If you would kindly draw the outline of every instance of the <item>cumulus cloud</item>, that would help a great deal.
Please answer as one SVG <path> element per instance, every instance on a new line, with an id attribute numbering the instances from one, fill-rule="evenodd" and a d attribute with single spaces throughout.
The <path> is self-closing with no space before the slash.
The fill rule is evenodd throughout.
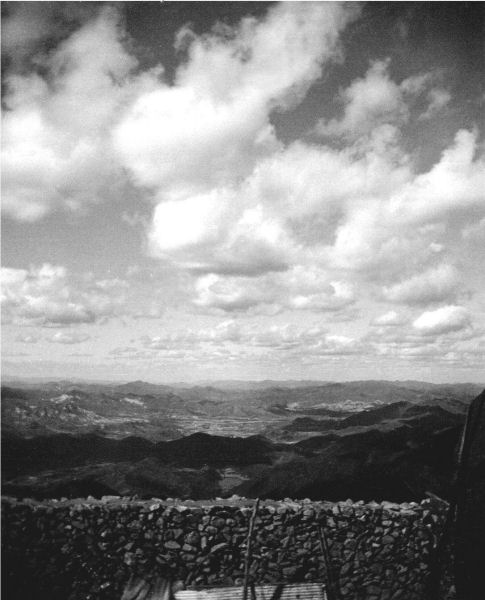
<path id="1" fill-rule="evenodd" d="M 373 263 L 378 265 L 381 270 L 387 265 L 394 266 L 395 272 L 392 276 L 395 280 L 399 274 L 398 269 L 407 268 L 411 274 L 435 259 L 436 250 L 442 249 L 441 241 L 453 237 L 453 232 L 469 223 L 474 222 L 484 214 L 483 191 L 485 183 L 484 157 L 478 150 L 475 133 L 462 130 L 457 133 L 454 144 L 443 152 L 441 159 L 426 173 L 415 175 L 410 171 L 406 179 L 382 200 L 373 200 L 353 210 L 349 217 L 337 230 L 336 242 L 332 250 L 336 261 L 342 266 L 371 268 Z"/>
<path id="2" fill-rule="evenodd" d="M 9 7 L 7 15 L 2 20 L 2 45 L 5 53 L 17 62 L 25 56 L 31 53 L 32 49 L 41 41 L 53 35 L 56 30 L 49 5 L 42 6 L 40 3 L 31 3 L 31 6 L 20 3 L 11 3 Z"/>
<path id="3" fill-rule="evenodd" d="M 358 340 L 348 336 L 331 334 L 322 326 L 304 327 L 288 324 L 267 326 L 262 328 L 251 325 L 242 326 L 233 320 L 226 320 L 211 328 L 204 328 L 197 330 L 179 331 L 153 336 L 143 336 L 140 341 L 145 348 L 156 351 L 175 352 L 193 350 L 198 347 L 203 347 L 208 354 L 219 353 L 224 350 L 249 355 L 261 355 L 262 352 L 281 353 L 295 352 L 307 355 L 348 355 L 361 351 L 361 345 Z"/>
<path id="4" fill-rule="evenodd" d="M 116 280 L 104 280 L 99 282 L 88 280 L 75 281 L 64 267 L 45 264 L 40 267 L 32 267 L 28 270 L 7 268 L 2 268 L 2 317 L 8 322 L 13 322 L 18 324 L 37 325 L 49 327 L 62 327 L 77 323 L 93 323 L 103 318 L 115 314 L 116 308 L 123 298 L 120 292 L 120 283 Z"/>
<path id="5" fill-rule="evenodd" d="M 143 336 L 141 339 L 143 345 L 147 348 L 156 350 L 169 349 L 176 347 L 190 347 L 195 344 L 207 343 L 212 344 L 219 344 L 227 342 L 238 342 L 241 336 L 240 327 L 236 322 L 232 320 L 220 322 L 217 326 L 210 328 L 205 328 L 197 330 L 191 330 L 179 331 L 153 336 Z"/>
<path id="6" fill-rule="evenodd" d="M 423 312 L 411 321 L 404 320 L 389 327 L 388 321 L 394 323 L 394 315 L 389 313 L 374 321 L 372 330 L 363 336 L 361 341 L 368 352 L 368 356 L 399 361 L 403 364 L 415 363 L 428 368 L 446 365 L 464 368 L 478 368 L 484 351 L 479 349 L 483 341 L 483 330 L 473 326 L 470 313 L 466 308 L 456 305 L 448 305 L 435 310 Z"/>
<path id="7" fill-rule="evenodd" d="M 158 202 L 150 232 L 150 248 L 154 255 L 194 270 L 247 274 L 287 269 L 292 243 L 277 213 L 255 199 L 250 182 L 239 186 L 260 162 L 282 149 L 269 119 L 274 109 L 286 110 L 300 99 L 310 84 L 321 75 L 323 65 L 335 57 L 339 32 L 353 15 L 348 7 L 332 4 L 294 4 L 284 3 L 269 11 L 264 20 L 246 19 L 227 37 L 212 33 L 203 37 L 191 36 L 187 62 L 178 70 L 174 86 L 163 86 L 140 97 L 115 131 L 116 144 L 136 182 L 152 188 Z"/>
<path id="8" fill-rule="evenodd" d="M 265 330 L 257 332 L 249 337 L 248 343 L 253 346 L 261 346 L 267 348 L 286 351 L 294 350 L 307 355 L 347 355 L 356 353 L 361 350 L 361 345 L 355 338 L 347 336 L 331 334 L 323 328 L 319 326 L 301 329 L 287 325 L 281 326 L 273 326 Z"/>
<path id="9" fill-rule="evenodd" d="M 372 325 L 384 327 L 393 327 L 405 324 L 407 320 L 404 316 L 399 314 L 395 311 L 391 310 L 377 317 L 372 321 Z"/>
<path id="10" fill-rule="evenodd" d="M 436 73 L 424 73 L 407 78 L 399 84 L 392 79 L 389 72 L 390 59 L 373 61 L 364 77 L 354 80 L 348 87 L 341 91 L 340 101 L 344 111 L 340 119 L 320 120 L 315 129 L 318 134 L 325 136 L 344 136 L 352 139 L 371 134 L 380 126 L 384 124 L 400 125 L 408 121 L 416 99 L 423 94 L 437 77 Z M 425 112 L 419 117 L 425 119 L 432 118 L 450 101 L 451 95 L 445 90 L 441 88 L 433 88 L 428 91 L 427 98 L 429 104 Z"/>
<path id="11" fill-rule="evenodd" d="M 477 222 L 471 223 L 461 230 L 461 234 L 464 240 L 470 240 L 472 243 L 477 242 L 481 244 L 485 242 L 485 216 Z"/>
<path id="12" fill-rule="evenodd" d="M 69 345 L 78 344 L 90 339 L 89 335 L 76 332 L 69 332 L 59 331 L 52 336 L 47 340 L 53 343 L 67 344 Z"/>
<path id="13" fill-rule="evenodd" d="M 451 94 L 447 90 L 439 88 L 432 88 L 428 94 L 428 98 L 429 104 L 425 112 L 420 115 L 418 119 L 425 120 L 430 119 L 435 117 L 439 113 L 448 105 L 451 99 Z"/>
<path id="14" fill-rule="evenodd" d="M 36 335 L 19 335 L 16 337 L 16 341 L 19 342 L 27 344 L 33 344 L 38 343 L 39 339 Z"/>
<path id="15" fill-rule="evenodd" d="M 373 221 L 379 219 L 379 214 L 373 215 L 370 209 L 377 210 L 381 201 L 410 177 L 407 166 L 397 166 L 383 153 L 372 152 L 359 158 L 354 157 L 350 151 L 334 151 L 329 148 L 296 143 L 259 162 L 252 174 L 235 189 L 216 190 L 210 194 L 180 201 L 160 204 L 156 210 L 150 238 L 154 254 L 187 269 L 223 275 L 262 275 L 268 272 L 290 270 L 296 266 L 311 264 L 321 267 L 332 262 L 332 246 L 337 240 L 340 227 L 354 219 L 359 219 L 358 227 L 361 233 L 340 241 L 344 253 L 350 254 L 365 231 L 360 215 L 369 221 L 367 228 L 375 229 Z M 349 256 L 349 262 L 356 266 L 355 256 Z M 360 258 L 367 254 L 358 248 Z"/>
<path id="16" fill-rule="evenodd" d="M 326 272 L 312 267 L 297 266 L 283 273 L 270 273 L 257 278 L 236 276 L 230 277 L 211 274 L 199 278 L 196 283 L 195 305 L 204 308 L 215 308 L 227 311 L 237 311 L 260 308 L 270 313 L 278 312 L 285 309 L 312 310 L 326 312 L 339 311 L 355 303 L 355 295 L 352 285 L 344 281 L 333 281 L 328 279 Z"/>
<path id="17" fill-rule="evenodd" d="M 452 101 L 436 73 L 418 73 L 401 81 L 395 80 L 389 60 L 375 61 L 340 93 L 341 116 L 320 121 L 312 141 L 281 141 L 273 124 L 273 112 L 294 109 L 330 63 L 340 56 L 339 36 L 358 11 L 353 3 L 284 3 L 271 7 L 263 18 L 246 18 L 232 28 L 219 27 L 201 36 L 185 26 L 175 40 L 181 60 L 170 82 L 160 66 L 143 72 L 127 37 L 119 11 L 112 5 L 95 7 L 63 25 L 48 54 L 40 50 L 41 42 L 54 35 L 49 14 L 14 7 L 5 24 L 7 51 L 24 65 L 6 72 L 3 136 L 3 208 L 11 217 L 32 222 L 57 209 L 76 210 L 117 196 L 130 184 L 154 209 L 149 223 L 135 205 L 123 218 L 129 222 L 140 222 L 146 230 L 148 253 L 164 267 L 164 281 L 147 280 L 142 286 L 151 302 L 142 302 L 118 280 L 76 279 L 62 267 L 48 266 L 4 270 L 3 317 L 15 323 L 55 327 L 94 322 L 122 311 L 137 317 L 162 318 L 167 304 L 189 300 L 196 313 L 271 315 L 287 312 L 327 313 L 340 318 L 361 301 L 377 299 L 422 310 L 438 302 L 447 306 L 418 314 L 409 325 L 406 317 L 385 306 L 366 339 L 323 330 L 280 328 L 249 331 L 230 322 L 215 328 L 149 336 L 143 343 L 145 351 L 184 353 L 191 344 L 221 348 L 225 344 L 290 351 L 307 346 L 316 356 L 369 351 L 367 343 L 415 356 L 444 350 L 433 345 L 439 337 L 470 332 L 470 318 L 464 307 L 457 306 L 469 293 L 458 268 L 462 243 L 479 248 L 483 240 L 485 167 L 479 131 L 460 130 L 435 164 L 421 172 L 401 141 L 410 119 L 432 119 Z M 131 293 L 130 311 L 121 307 Z M 36 24 L 28 20 L 38 13 Z"/>
<path id="18" fill-rule="evenodd" d="M 444 151 L 440 160 L 427 172 L 415 177 L 389 198 L 389 216 L 400 221 L 403 225 L 422 224 L 442 219 L 450 220 L 457 217 L 475 221 L 477 216 L 481 217 L 485 209 L 483 191 L 485 184 L 485 158 L 477 143 L 477 132 L 461 130 L 456 134 L 453 145 Z"/>
<path id="19" fill-rule="evenodd" d="M 469 313 L 467 309 L 461 306 L 449 305 L 437 309 L 432 311 L 427 311 L 421 314 L 417 319 L 413 321 L 413 328 L 424 335 L 439 335 L 462 330 L 470 327 L 471 321 Z"/>
<path id="20" fill-rule="evenodd" d="M 404 100 L 402 89 L 390 77 L 388 69 L 390 61 L 376 61 L 372 64 L 364 77 L 356 80 L 347 88 L 341 92 L 341 101 L 344 108 L 342 119 L 333 119 L 328 122 L 320 121 L 315 131 L 323 135 L 341 135 L 358 136 L 371 131 L 379 124 L 385 122 L 399 122 L 405 120 L 408 115 L 408 107 Z"/>
<path id="21" fill-rule="evenodd" d="M 130 92 L 129 76 L 138 61 L 125 50 L 124 33 L 117 10 L 106 6 L 72 34 L 58 44 L 50 54 L 35 56 L 38 69 L 25 73 L 7 72 L 5 76 L 5 110 L 3 114 L 2 163 L 3 210 L 18 219 L 32 221 L 59 207 L 75 209 L 107 197 L 116 192 L 112 184 L 122 178 L 121 166 L 115 162 L 109 142 L 109 132 L 125 99 Z M 12 27 L 12 21 L 7 20 L 6 28 Z"/>
<path id="22" fill-rule="evenodd" d="M 47 55 L 37 55 L 44 73 L 7 74 L 4 131 L 4 209 L 17 218 L 33 220 L 60 206 L 75 209 L 118 193 L 125 172 L 148 193 L 156 205 L 149 231 L 149 249 L 153 256 L 193 272 L 254 277 L 309 264 L 328 269 L 373 270 L 397 278 L 392 256 L 418 256 L 425 265 L 435 239 L 424 239 L 414 226 L 420 221 L 447 219 L 449 212 L 477 210 L 483 160 L 475 159 L 476 137 L 472 132 L 460 131 L 455 144 L 428 173 L 414 175 L 409 157 L 399 148 L 399 126 L 408 119 L 415 99 L 427 93 L 430 112 L 446 105 L 446 91 L 436 86 L 436 73 L 421 73 L 396 83 L 391 77 L 389 60 L 373 61 L 365 75 L 352 82 L 342 93 L 343 118 L 319 125 L 329 133 L 366 136 L 366 141 L 340 150 L 321 144 L 293 143 L 286 147 L 277 139 L 270 117 L 273 110 L 286 110 L 298 103 L 328 63 L 339 54 L 339 34 L 356 13 L 356 8 L 335 3 L 284 3 L 271 8 L 263 19 L 247 18 L 230 30 L 219 28 L 200 36 L 184 28 L 184 59 L 170 84 L 164 79 L 162 67 L 143 72 L 131 51 L 120 15 L 112 6 L 94 10 Z M 48 35 L 40 22 L 38 37 Z"/>
<path id="23" fill-rule="evenodd" d="M 68 33 L 71 26 L 80 23 L 88 18 L 91 11 L 89 4 L 77 3 L 67 8 L 66 3 L 56 2 L 47 3 L 43 2 L 12 2 L 5 5 L 5 15 L 2 14 L 2 50 L 11 62 L 14 70 L 22 70 L 30 65 L 25 65 L 41 47 L 45 43 L 60 39 Z"/>
<path id="24" fill-rule="evenodd" d="M 239 26 L 229 32 L 214 31 L 202 36 L 191 35 L 186 62 L 178 69 L 174 86 L 161 85 L 138 98 L 115 131 L 116 145 L 137 183 L 153 187 L 162 196 L 161 200 L 180 199 L 229 183 L 249 173 L 258 158 L 277 148 L 278 144 L 269 117 L 272 110 L 291 106 L 321 74 L 322 64 L 335 56 L 339 32 L 356 12 L 348 7 L 332 4 L 311 3 L 303 5 L 283 3 L 270 9 L 266 18 L 259 21 L 252 18 L 243 19 Z"/>
<path id="25" fill-rule="evenodd" d="M 382 294 L 387 301 L 412 305 L 426 304 L 443 301 L 451 299 L 456 292 L 459 282 L 458 270 L 450 265 L 443 264 L 428 270 L 384 289 Z"/>
<path id="26" fill-rule="evenodd" d="M 485 186 L 483 158 L 479 151 L 474 132 L 460 131 L 454 143 L 428 172 L 416 176 L 402 151 L 398 150 L 400 158 L 374 145 L 360 147 L 357 153 L 352 149 L 337 150 L 324 146 L 295 143 L 259 162 L 251 174 L 235 189 L 214 191 L 204 196 L 158 205 L 150 238 L 156 255 L 195 274 L 208 273 L 197 281 L 195 301 L 198 306 L 217 305 L 222 308 L 246 309 L 258 304 L 277 304 L 296 307 L 336 307 L 329 286 L 331 281 L 340 281 L 349 288 L 354 280 L 383 281 L 384 297 L 393 302 L 416 304 L 452 300 L 459 283 L 458 273 L 447 261 L 451 261 L 449 241 L 456 238 L 456 229 L 471 227 L 485 212 L 482 190 Z M 291 281 L 294 272 L 318 272 L 313 291 L 299 295 L 307 298 L 290 300 L 279 281 Z M 437 254 L 443 262 L 435 267 Z M 188 215 L 185 230 L 183 214 Z"/>
<path id="27" fill-rule="evenodd" d="M 254 275 L 265 272 L 286 270 L 288 265 L 284 255 L 290 252 L 291 241 L 276 219 L 265 216 L 261 206 L 241 210 L 241 204 L 237 202 L 232 203 L 234 195 L 229 191 L 218 190 L 212 193 L 174 202 L 163 202 L 156 207 L 150 235 L 150 239 L 153 255 L 195 272 L 204 272 Z"/>

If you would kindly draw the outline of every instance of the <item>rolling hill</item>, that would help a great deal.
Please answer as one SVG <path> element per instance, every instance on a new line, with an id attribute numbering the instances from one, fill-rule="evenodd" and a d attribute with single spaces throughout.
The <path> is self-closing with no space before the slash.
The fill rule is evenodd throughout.
<path id="1" fill-rule="evenodd" d="M 148 384 L 140 381 L 119 385 L 65 381 L 2 388 L 2 473 L 4 494 L 40 497 L 116 494 L 202 498 L 236 494 L 278 498 L 289 497 L 409 500 L 423 496 L 428 490 L 446 497 L 449 493 L 454 453 L 469 402 L 481 389 L 471 384 L 438 386 L 430 384 L 383 382 L 324 383 L 285 387 L 231 383 L 226 389 L 208 384 L 190 387 Z"/>

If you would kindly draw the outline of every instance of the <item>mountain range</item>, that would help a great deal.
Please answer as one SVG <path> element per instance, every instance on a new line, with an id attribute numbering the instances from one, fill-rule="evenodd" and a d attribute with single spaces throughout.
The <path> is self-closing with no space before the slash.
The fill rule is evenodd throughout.
<path id="1" fill-rule="evenodd" d="M 308 497 L 314 499 L 383 499 L 400 501 L 421 498 L 428 490 L 444 497 L 449 495 L 455 452 L 468 404 L 483 388 L 474 384 L 438 385 L 415 382 L 364 381 L 343 383 L 321 382 L 214 382 L 210 385 L 161 385 L 138 381 L 121 384 L 65 381 L 23 382 L 2 386 L 2 468 L 3 494 L 38 497 L 121 495 L 205 498 L 236 494 L 254 497 Z"/>

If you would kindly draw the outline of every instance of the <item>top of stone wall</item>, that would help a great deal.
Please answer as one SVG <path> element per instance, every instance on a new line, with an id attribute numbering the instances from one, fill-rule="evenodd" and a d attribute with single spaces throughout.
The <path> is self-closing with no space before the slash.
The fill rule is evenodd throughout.
<path id="1" fill-rule="evenodd" d="M 136 497 L 110 496 L 103 496 L 100 500 L 93 497 L 69 499 L 65 498 L 57 499 L 38 500 L 27 498 L 20 500 L 6 496 L 2 496 L 2 502 L 12 505 L 30 507 L 35 509 L 64 507 L 76 510 L 83 510 L 95 507 L 115 508 L 120 507 L 138 507 L 144 512 L 149 512 L 162 508 L 175 508 L 181 512 L 195 508 L 231 507 L 249 511 L 255 504 L 256 500 L 238 496 L 233 496 L 226 499 L 218 498 L 207 500 L 184 500 L 169 498 L 164 500 L 156 497 L 149 499 L 140 499 Z M 377 502 L 373 501 L 369 502 L 348 500 L 336 502 L 324 501 L 313 501 L 309 499 L 294 499 L 286 498 L 282 500 L 273 500 L 269 499 L 260 501 L 260 508 L 277 509 L 284 511 L 297 512 L 307 509 L 317 512 L 332 512 L 336 514 L 352 513 L 354 509 L 370 511 L 380 511 L 397 514 L 410 515 L 416 515 L 426 511 L 433 513 L 442 513 L 447 507 L 446 502 L 430 498 L 424 499 L 419 502 L 394 503 L 387 501 Z"/>

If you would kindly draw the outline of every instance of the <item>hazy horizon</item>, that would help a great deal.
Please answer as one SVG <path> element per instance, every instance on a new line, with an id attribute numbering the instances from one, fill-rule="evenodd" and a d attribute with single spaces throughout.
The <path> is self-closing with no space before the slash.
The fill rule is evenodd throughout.
<path id="1" fill-rule="evenodd" d="M 318 385 L 329 385 L 341 383 L 377 382 L 396 383 L 416 383 L 428 385 L 485 385 L 485 380 L 467 380 L 459 381 L 455 380 L 445 381 L 430 381 L 415 379 L 377 379 L 372 377 L 364 379 L 345 379 L 337 380 L 315 379 L 250 379 L 238 378 L 216 379 L 188 380 L 159 380 L 137 379 L 97 379 L 81 377 L 45 376 L 40 377 L 18 376 L 7 374 L 2 374 L 0 378 L 2 383 L 10 380 L 22 382 L 42 383 L 60 381 L 69 381 L 90 384 L 111 384 L 144 383 L 151 385 L 182 386 L 185 385 L 192 386 L 230 383 L 235 384 L 246 384 L 250 383 L 255 384 L 273 383 L 280 384 L 288 383 L 299 384 L 306 384 L 310 383 Z"/>

